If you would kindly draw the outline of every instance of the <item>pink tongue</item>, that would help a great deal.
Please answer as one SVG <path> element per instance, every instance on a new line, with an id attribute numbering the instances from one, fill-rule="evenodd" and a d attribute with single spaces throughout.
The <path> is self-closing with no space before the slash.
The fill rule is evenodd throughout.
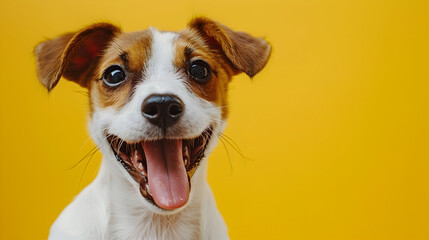
<path id="1" fill-rule="evenodd" d="M 160 141 L 143 142 L 142 145 L 145 153 L 147 164 L 147 169 L 149 189 L 156 204 L 163 209 L 176 209 L 186 204 L 189 196 L 189 189 L 188 178 L 183 160 L 182 151 L 182 140 L 158 140 Z"/>

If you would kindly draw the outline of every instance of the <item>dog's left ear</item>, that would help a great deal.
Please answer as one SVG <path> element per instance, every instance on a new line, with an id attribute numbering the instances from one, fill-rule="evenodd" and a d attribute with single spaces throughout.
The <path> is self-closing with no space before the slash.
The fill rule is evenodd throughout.
<path id="1" fill-rule="evenodd" d="M 264 68 L 270 55 L 271 49 L 270 44 L 263 39 L 253 37 L 246 33 L 242 32 L 234 31 L 227 27 L 221 24 L 204 17 L 200 17 L 192 20 L 189 24 L 189 28 L 197 31 L 197 32 L 211 48 L 219 49 L 227 58 L 230 62 L 236 73 L 245 72 L 248 76 L 252 77 Z"/>
<path id="2" fill-rule="evenodd" d="M 67 79 L 75 82 L 84 87 L 88 87 L 88 73 L 91 72 L 98 62 L 105 49 L 117 34 L 121 32 L 120 28 L 108 23 L 97 23 L 82 29 L 74 33 L 65 34 L 57 38 L 43 42 L 37 45 L 34 53 L 36 57 L 37 69 L 37 74 L 40 81 L 49 91 L 54 88 L 62 76 Z"/>

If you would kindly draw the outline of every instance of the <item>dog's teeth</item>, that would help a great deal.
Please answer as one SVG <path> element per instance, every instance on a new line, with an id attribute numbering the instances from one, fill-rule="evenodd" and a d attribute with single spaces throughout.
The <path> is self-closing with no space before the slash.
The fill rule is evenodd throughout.
<path id="1" fill-rule="evenodd" d="M 185 146 L 184 149 L 184 154 L 185 156 L 189 156 L 189 151 L 187 146 Z"/>
<path id="2" fill-rule="evenodd" d="M 146 189 L 149 194 L 152 195 L 148 184 L 146 182 Z"/>
<path id="3" fill-rule="evenodd" d="M 187 146 L 185 146 L 183 151 L 183 155 L 185 167 L 188 166 L 189 160 L 189 151 Z"/>
<path id="4" fill-rule="evenodd" d="M 143 166 L 141 162 L 140 162 L 138 166 L 140 170 L 143 170 Z"/>

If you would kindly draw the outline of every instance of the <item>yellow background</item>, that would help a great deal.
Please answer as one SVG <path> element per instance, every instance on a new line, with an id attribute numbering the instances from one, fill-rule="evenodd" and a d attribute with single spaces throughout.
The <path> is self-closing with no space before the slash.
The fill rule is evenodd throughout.
<path id="1" fill-rule="evenodd" d="M 229 227 L 233 239 L 429 239 L 429 1 L 373 0 L 351 1 L 246 0 L 132 1 L 91 0 L 81 1 L 0 1 L 0 135 L 0 239 L 46 239 L 49 227 L 61 211 L 96 174 L 101 156 L 97 153 L 72 169 L 94 146 L 87 133 L 87 99 L 82 88 L 63 79 L 49 96 L 36 79 L 33 48 L 39 41 L 100 21 L 107 20 L 122 26 L 125 31 L 142 30 L 152 25 L 164 30 L 182 30 L 191 17 L 203 15 L 215 19 L 234 29 L 265 37 L 273 46 L 272 56 L 266 68 L 251 81 L 244 74 L 234 78 L 230 92 L 231 115 L 226 133 L 239 147 L 243 157 L 227 142 L 225 148 L 221 142 L 210 158 L 209 177 L 219 207 Z"/>

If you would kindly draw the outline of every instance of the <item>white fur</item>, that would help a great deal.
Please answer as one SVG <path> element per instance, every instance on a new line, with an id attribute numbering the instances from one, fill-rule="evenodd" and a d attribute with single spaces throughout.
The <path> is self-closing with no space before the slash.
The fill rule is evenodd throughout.
<path id="1" fill-rule="evenodd" d="M 205 156 L 209 154 L 216 144 L 218 135 L 224 128 L 221 117 L 221 111 L 213 104 L 196 96 L 186 85 L 185 81 L 177 72 L 173 64 L 174 54 L 173 40 L 178 36 L 174 33 L 161 33 L 152 28 L 153 37 L 152 54 L 145 70 L 145 77 L 136 88 L 132 99 L 121 109 L 95 107 L 90 123 L 90 129 L 91 135 L 103 154 L 103 161 L 98 175 L 94 181 L 81 192 L 71 204 L 66 207 L 51 228 L 49 239 L 124 239 L 128 240 L 139 239 L 176 239 L 180 240 L 203 239 L 211 239 L 216 240 L 229 239 L 226 226 L 220 214 L 217 209 L 215 201 L 206 179 L 207 159 L 203 159 L 191 180 L 191 191 L 189 201 L 184 207 L 171 211 L 163 210 L 146 201 L 140 193 L 138 184 L 131 178 L 129 174 L 118 162 L 114 156 L 109 144 L 105 138 L 105 131 L 115 135 L 126 141 L 137 141 L 143 139 L 159 139 L 163 133 L 154 129 L 141 114 L 141 104 L 146 97 L 152 94 L 161 94 L 165 93 L 174 94 L 182 100 L 185 106 L 184 115 L 174 127 L 166 132 L 167 137 L 178 136 L 182 138 L 194 138 L 210 126 L 214 126 L 212 138 L 207 149 Z"/>

